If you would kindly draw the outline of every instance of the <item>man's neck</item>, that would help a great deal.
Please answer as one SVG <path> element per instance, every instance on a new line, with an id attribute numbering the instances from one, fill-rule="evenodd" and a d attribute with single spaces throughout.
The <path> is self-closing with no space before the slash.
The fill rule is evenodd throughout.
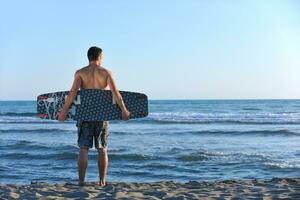
<path id="1" fill-rule="evenodd" d="M 90 62 L 88 66 L 92 68 L 98 68 L 102 67 L 101 64 L 91 63 Z"/>

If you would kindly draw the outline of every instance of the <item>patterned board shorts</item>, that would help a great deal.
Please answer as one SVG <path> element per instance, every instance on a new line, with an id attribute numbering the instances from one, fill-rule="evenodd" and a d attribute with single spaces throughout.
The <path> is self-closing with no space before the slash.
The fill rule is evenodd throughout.
<path id="1" fill-rule="evenodd" d="M 107 146 L 109 131 L 108 132 L 109 125 L 109 121 L 77 121 L 76 127 L 77 125 L 78 129 L 78 138 L 77 142 L 79 147 L 85 147 L 92 148 L 93 146 L 93 140 L 95 148 L 106 148 Z"/>

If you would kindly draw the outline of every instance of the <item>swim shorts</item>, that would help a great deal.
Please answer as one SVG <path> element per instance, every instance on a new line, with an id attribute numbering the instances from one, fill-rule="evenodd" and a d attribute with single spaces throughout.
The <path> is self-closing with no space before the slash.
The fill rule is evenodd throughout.
<path id="1" fill-rule="evenodd" d="M 77 142 L 79 147 L 85 147 L 92 148 L 93 146 L 93 140 L 95 148 L 103 148 L 107 147 L 108 137 L 109 133 L 108 129 L 109 125 L 109 121 L 77 121 L 76 127 L 77 125 L 78 129 L 78 138 Z"/>

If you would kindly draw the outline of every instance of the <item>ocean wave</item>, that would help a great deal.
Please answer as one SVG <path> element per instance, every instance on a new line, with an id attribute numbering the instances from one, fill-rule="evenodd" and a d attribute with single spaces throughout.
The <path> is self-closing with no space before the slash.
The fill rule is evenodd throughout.
<path id="1" fill-rule="evenodd" d="M 252 125 L 300 125 L 300 119 L 296 121 L 289 121 L 283 120 L 279 121 L 277 120 L 273 121 L 269 120 L 261 121 L 263 120 L 245 120 L 233 119 L 227 120 L 223 119 L 207 120 L 204 119 L 198 120 L 174 119 L 159 119 L 141 120 L 133 119 L 125 123 L 140 124 L 225 124 L 223 125 L 228 124 Z M 0 124 L 52 124 L 59 123 L 58 121 L 52 120 L 38 121 L 24 120 L 20 121 L 14 120 L 0 120 Z M 74 121 L 65 121 L 62 123 L 72 124 L 76 124 L 76 122 Z M 110 123 L 124 123 L 121 121 L 110 121 Z"/>
<path id="2" fill-rule="evenodd" d="M 180 134 L 185 134 L 206 135 L 237 135 L 235 136 L 242 135 L 264 136 L 300 136 L 300 130 L 276 129 L 278 130 L 247 130 L 243 131 L 235 130 L 193 130 L 189 131 L 183 130 L 178 131 L 176 130 L 171 130 L 164 133 L 166 134 L 175 134 L 173 135 Z M 48 134 L 58 133 L 77 134 L 77 129 L 75 128 L 74 130 L 59 128 L 44 128 L 30 129 L 26 128 L 28 129 L 0 129 L 0 134 L 3 133 L 38 133 L 36 134 L 43 133 L 50 133 Z M 130 131 L 110 131 L 110 134 L 119 135 L 134 134 L 138 135 L 143 134 L 156 134 L 157 132 L 158 131 L 150 132 L 133 132 L 129 130 Z"/>
<path id="3" fill-rule="evenodd" d="M 177 165 L 173 165 L 170 163 L 166 164 L 158 163 L 148 163 L 150 164 L 145 164 L 144 163 L 143 168 L 147 168 L 154 169 L 152 168 L 157 169 L 166 169 L 177 168 Z"/>
<path id="4" fill-rule="evenodd" d="M 176 158 L 177 159 L 181 161 L 205 161 L 210 159 L 211 158 L 203 153 L 193 153 L 191 154 L 183 155 Z"/>
<path id="5" fill-rule="evenodd" d="M 16 160 L 14 159 L 32 160 L 52 160 L 50 159 L 57 160 L 65 160 L 76 159 L 78 155 L 78 153 L 67 151 L 69 152 L 51 153 L 49 154 L 42 152 L 39 154 L 34 154 L 30 152 L 22 152 L 6 153 L 2 153 L 4 154 L 0 155 L 0 158 L 5 159 L 11 159 Z"/>
<path id="6" fill-rule="evenodd" d="M 299 163 L 283 162 L 265 162 L 264 164 L 269 167 L 272 168 L 276 168 L 285 169 L 290 168 L 294 169 L 296 168 L 300 169 L 300 163 L 298 162 Z"/>
<path id="7" fill-rule="evenodd" d="M 140 121 L 145 123 L 168 124 L 210 124 L 214 123 L 219 124 L 300 124 L 300 113 L 289 112 L 273 113 L 253 113 L 247 112 L 241 113 L 243 112 L 237 113 L 203 113 L 181 112 L 165 112 L 161 113 L 150 113 L 148 117 Z"/>
<path id="8" fill-rule="evenodd" d="M 37 118 L 30 119 L 18 118 L 19 119 L 16 118 L 12 119 L 0 119 L 0 124 L 55 124 L 62 123 L 60 122 L 56 120 L 37 119 Z M 65 120 L 63 123 L 72 124 L 76 124 L 76 121 L 70 120 Z"/>
<path id="9" fill-rule="evenodd" d="M 233 130 L 202 130 L 188 131 L 182 130 L 178 131 L 176 130 L 164 131 L 164 134 L 175 134 L 173 135 L 180 134 L 180 135 L 185 134 L 206 135 L 243 135 L 264 136 L 300 136 L 300 130 L 294 130 L 281 129 L 277 130 L 247 130 L 243 131 Z M 154 132 L 146 132 L 140 133 L 142 132 L 122 131 L 111 131 L 111 134 L 117 135 L 121 135 L 130 134 L 130 135 L 135 134 L 154 134 L 158 133 L 160 134 L 162 133 L 156 131 Z"/>
<path id="10" fill-rule="evenodd" d="M 222 152 L 220 152 L 214 151 L 216 152 L 210 151 L 202 150 L 195 152 L 191 152 L 184 154 L 182 154 L 176 157 L 177 160 L 180 161 L 186 162 L 201 161 L 206 161 L 215 158 L 226 156 L 227 155 Z M 172 152 L 172 149 L 171 150 Z"/>
<path id="11" fill-rule="evenodd" d="M 78 156 L 78 152 L 79 148 L 76 146 L 57 146 L 53 147 L 35 144 L 28 142 L 21 141 L 15 144 L 1 145 L 0 148 L 3 152 L 0 156 L 1 159 L 19 160 L 17 159 L 30 160 L 76 160 Z M 127 161 L 139 161 L 158 160 L 162 157 L 142 154 L 128 153 L 112 153 L 110 151 L 108 155 L 110 160 Z M 89 154 L 89 160 L 97 160 L 98 158 L 97 153 L 93 154 Z M 5 152 L 7 148 L 18 150 L 18 152 Z"/>
<path id="12" fill-rule="evenodd" d="M 61 151 L 72 151 L 77 150 L 77 146 L 75 145 L 64 145 L 66 144 L 58 145 L 53 145 L 41 144 L 34 142 L 23 140 L 15 141 L 17 140 L 4 140 L 6 141 L 0 140 L 0 149 L 3 150 L 11 149 L 25 151 L 39 151 L 37 150 L 46 151 L 54 151 L 52 150 Z"/>
<path id="13" fill-rule="evenodd" d="M 300 124 L 300 112 L 290 112 L 292 111 L 280 112 L 276 111 L 272 112 L 246 112 L 247 111 L 255 111 L 256 108 L 244 108 L 245 112 L 192 112 L 156 112 L 150 113 L 146 118 L 131 119 L 128 123 L 137 123 L 170 124 L 292 124 Z M 35 113 L 19 113 L 7 112 L 0 114 L 0 124 L 5 124 L 3 123 L 12 124 L 16 123 L 21 124 L 25 123 L 28 124 L 45 124 L 60 123 L 56 120 L 47 120 L 38 118 Z M 64 121 L 64 123 L 75 123 L 75 120 L 69 119 Z M 115 123 L 122 122 L 122 120 L 110 120 Z"/>
<path id="14" fill-rule="evenodd" d="M 213 160 L 211 159 L 219 160 L 216 162 L 221 162 L 225 165 L 234 165 L 238 166 L 241 164 L 245 164 L 251 162 L 269 162 L 273 161 L 271 155 L 260 153 L 240 152 L 226 152 L 211 151 L 201 150 L 196 152 L 194 151 L 176 156 L 175 158 L 179 161 L 187 162 L 204 161 Z"/>
<path id="15" fill-rule="evenodd" d="M 278 135 L 285 136 L 300 136 L 300 132 L 293 131 L 284 129 L 280 130 L 262 130 L 244 131 L 231 131 L 217 130 L 199 131 L 191 131 L 185 132 L 183 133 L 200 134 L 215 134 L 220 135 L 224 134 L 233 135 L 254 135 L 271 136 L 275 136 L 273 135 L 280 136 Z"/>
<path id="16" fill-rule="evenodd" d="M 76 130 L 71 130 L 55 128 L 40 128 L 38 129 L 7 129 L 1 130 L 0 128 L 0 133 L 17 133 L 15 132 L 20 133 L 73 133 L 78 131 Z"/>
<path id="17" fill-rule="evenodd" d="M 0 116 L 14 116 L 21 117 L 25 116 L 26 117 L 30 117 L 37 116 L 37 113 L 35 112 L 0 112 Z"/>
<path id="18" fill-rule="evenodd" d="M 158 156 L 154 156 L 142 154 L 129 153 L 125 154 L 121 154 L 109 153 L 111 154 L 107 154 L 109 155 L 109 159 L 115 160 L 119 160 L 136 161 L 140 161 L 157 160 L 161 158 Z"/>

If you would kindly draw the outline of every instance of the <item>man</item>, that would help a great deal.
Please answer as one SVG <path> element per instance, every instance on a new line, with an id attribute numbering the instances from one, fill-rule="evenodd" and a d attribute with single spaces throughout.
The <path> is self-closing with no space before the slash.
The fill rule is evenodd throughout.
<path id="1" fill-rule="evenodd" d="M 101 48 L 100 48 L 94 46 L 89 49 L 87 54 L 89 61 L 89 65 L 80 69 L 75 72 L 73 84 L 62 110 L 58 114 L 58 120 L 63 122 L 65 120 L 67 112 L 77 94 L 78 88 L 87 89 L 106 89 L 109 87 L 112 92 L 113 97 L 119 106 L 122 112 L 122 120 L 129 120 L 130 113 L 127 109 L 117 88 L 111 71 L 101 66 L 103 57 Z M 80 147 L 78 159 L 78 168 L 79 180 L 78 184 L 82 186 L 84 185 L 85 173 L 88 163 L 88 151 L 93 145 L 93 139 L 95 142 L 95 147 L 98 151 L 99 184 L 101 187 L 106 185 L 105 179 L 108 165 L 107 146 L 108 131 L 109 121 L 77 121 L 78 133 L 78 146 Z"/>

